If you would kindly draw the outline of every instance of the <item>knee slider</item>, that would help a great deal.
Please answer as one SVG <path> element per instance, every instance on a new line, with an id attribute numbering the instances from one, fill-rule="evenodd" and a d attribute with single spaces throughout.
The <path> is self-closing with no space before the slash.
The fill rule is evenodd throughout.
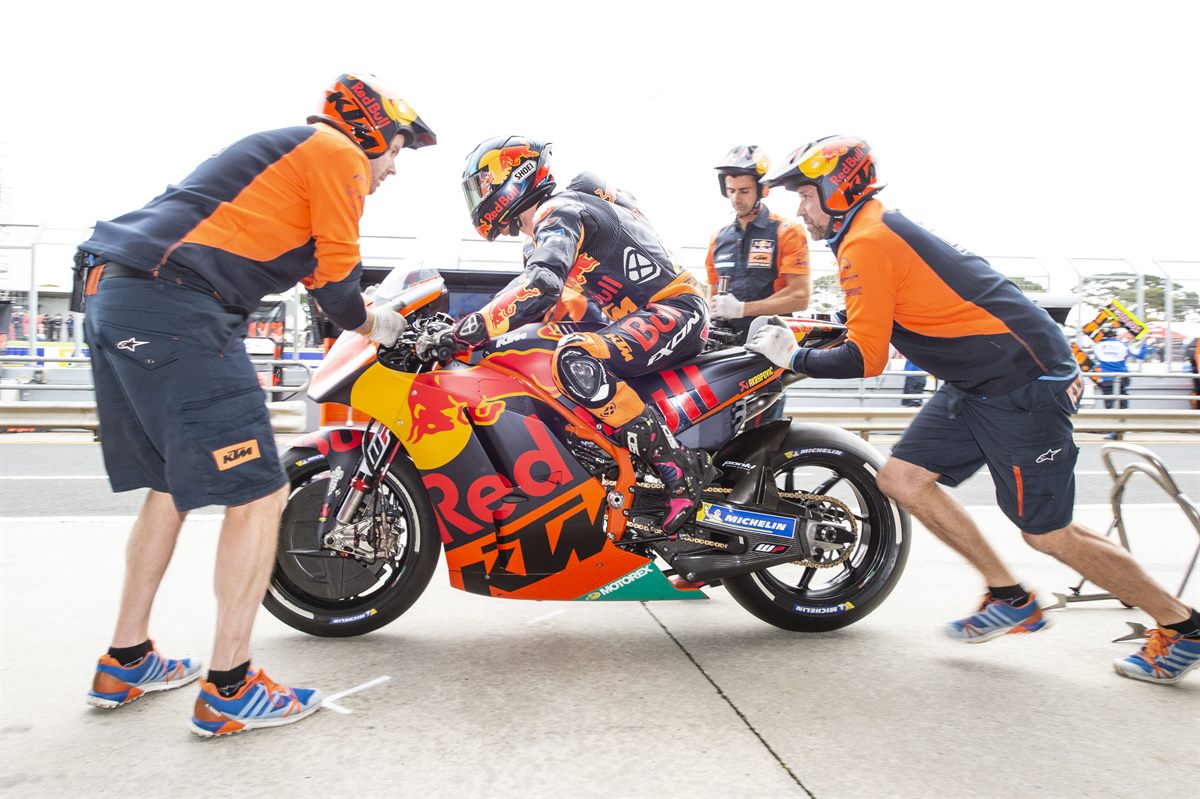
<path id="1" fill-rule="evenodd" d="M 602 360 L 608 355 L 608 347 L 596 333 L 571 334 L 561 341 L 554 357 L 554 379 L 560 390 L 576 401 L 588 407 L 600 407 L 609 402 L 615 393 L 615 385 Z"/>

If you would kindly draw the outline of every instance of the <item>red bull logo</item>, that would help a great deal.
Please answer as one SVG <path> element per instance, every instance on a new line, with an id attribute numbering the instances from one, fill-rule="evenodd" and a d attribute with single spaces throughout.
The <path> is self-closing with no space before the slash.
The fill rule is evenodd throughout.
<path id="1" fill-rule="evenodd" d="M 581 252 L 576 259 L 569 274 L 564 284 L 569 288 L 581 292 L 586 282 L 586 275 L 598 267 L 599 263 L 597 259 L 591 257 L 585 252 Z"/>
<path id="2" fill-rule="evenodd" d="M 522 286 L 509 293 L 501 296 L 494 300 L 491 308 L 488 314 L 489 330 L 493 335 L 507 331 L 507 320 L 515 314 L 517 306 L 522 302 L 543 295 L 540 290 Z"/>
<path id="3" fill-rule="evenodd" d="M 839 141 L 830 143 L 811 150 L 797 166 L 800 172 L 806 176 L 815 179 L 829 174 L 837 167 L 839 158 L 848 152 L 848 146 L 844 143 Z"/>
<path id="4" fill-rule="evenodd" d="M 479 164 L 481 170 L 486 167 L 491 184 L 498 185 L 504 182 L 509 176 L 513 168 L 524 159 L 536 159 L 540 153 L 522 145 L 492 150 L 480 157 Z"/>

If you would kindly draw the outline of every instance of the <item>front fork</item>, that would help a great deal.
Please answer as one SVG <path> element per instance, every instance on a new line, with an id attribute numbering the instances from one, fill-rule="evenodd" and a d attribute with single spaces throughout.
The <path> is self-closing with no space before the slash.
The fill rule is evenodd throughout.
<path id="1" fill-rule="evenodd" d="M 399 441 L 386 426 L 372 420 L 363 439 L 361 454 L 357 461 L 354 476 L 350 479 L 342 497 L 341 478 L 335 467 L 330 480 L 321 514 L 321 539 L 326 547 L 349 554 L 366 555 L 375 550 L 371 542 L 363 542 L 360 528 L 353 525 L 364 498 L 375 490 L 388 471 L 399 449 Z M 331 515 L 335 524 L 329 522 Z"/>

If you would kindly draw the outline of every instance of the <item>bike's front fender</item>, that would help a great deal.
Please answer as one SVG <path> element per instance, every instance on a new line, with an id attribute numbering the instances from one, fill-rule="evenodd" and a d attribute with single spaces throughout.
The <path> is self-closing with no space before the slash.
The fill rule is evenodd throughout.
<path id="1" fill-rule="evenodd" d="M 339 427 L 320 429 L 295 441 L 282 458 L 283 464 L 290 477 L 293 470 L 303 468 L 321 462 L 330 474 L 320 521 L 322 535 L 327 529 L 330 521 L 350 479 L 356 472 L 361 456 L 365 430 L 361 428 Z"/>

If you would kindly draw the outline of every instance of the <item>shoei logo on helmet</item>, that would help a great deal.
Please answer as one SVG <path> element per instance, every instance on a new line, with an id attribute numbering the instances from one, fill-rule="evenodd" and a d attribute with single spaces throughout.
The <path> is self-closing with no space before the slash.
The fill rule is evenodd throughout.
<path id="1" fill-rule="evenodd" d="M 516 182 L 521 181 L 533 174 L 536 170 L 536 161 L 527 161 L 513 172 L 510 179 Z"/>

